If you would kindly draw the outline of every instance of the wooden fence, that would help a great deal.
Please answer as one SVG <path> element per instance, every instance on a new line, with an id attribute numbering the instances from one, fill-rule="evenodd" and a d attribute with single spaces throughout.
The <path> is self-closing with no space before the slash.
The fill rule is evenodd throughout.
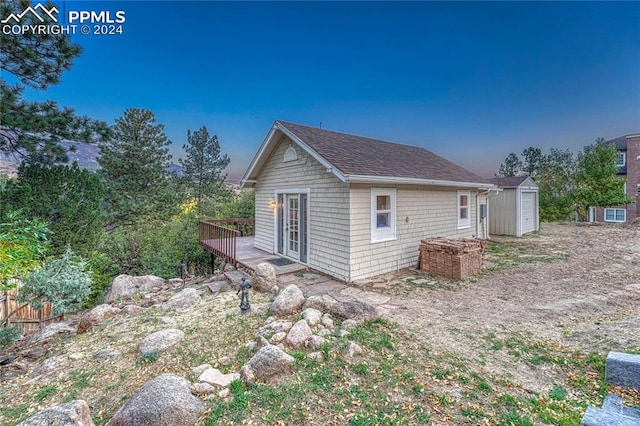
<path id="1" fill-rule="evenodd" d="M 40 310 L 36 310 L 27 304 L 16 300 L 19 290 L 16 289 L 0 295 L 0 326 L 9 325 L 16 326 L 22 330 L 26 334 L 33 332 L 49 324 L 64 318 L 63 314 L 52 318 L 52 306 L 49 302 L 44 302 Z"/>

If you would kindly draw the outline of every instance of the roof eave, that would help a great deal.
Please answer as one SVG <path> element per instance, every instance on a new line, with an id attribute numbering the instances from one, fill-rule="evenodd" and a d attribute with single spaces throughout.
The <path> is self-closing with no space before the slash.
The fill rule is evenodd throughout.
<path id="1" fill-rule="evenodd" d="M 496 185 L 488 183 L 452 181 L 444 180 L 403 177 L 384 176 L 362 175 L 345 175 L 346 182 L 353 183 L 387 184 L 404 184 L 425 185 L 436 186 L 457 187 L 485 189 L 497 189 Z"/>

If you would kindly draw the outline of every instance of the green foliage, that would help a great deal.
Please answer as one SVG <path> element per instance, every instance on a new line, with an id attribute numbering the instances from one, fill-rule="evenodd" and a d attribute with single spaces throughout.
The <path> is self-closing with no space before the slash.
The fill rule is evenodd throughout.
<path id="1" fill-rule="evenodd" d="M 505 159 L 504 163 L 500 165 L 498 173 L 495 175 L 498 177 L 510 177 L 517 176 L 520 172 L 522 168 L 522 162 L 515 153 L 510 153 Z"/>
<path id="2" fill-rule="evenodd" d="M 95 251 L 88 257 L 86 264 L 91 276 L 91 282 L 90 295 L 87 301 L 87 305 L 91 306 L 98 303 L 106 288 L 110 285 L 117 273 L 117 267 L 106 254 Z"/>
<path id="3" fill-rule="evenodd" d="M 140 364 L 152 364 L 158 361 L 159 357 L 159 353 L 157 352 L 146 352 L 148 353 L 141 354 L 140 357 Z"/>
<path id="4" fill-rule="evenodd" d="M 102 138 L 108 137 L 108 130 L 105 123 L 77 116 L 72 109 L 59 107 L 54 101 L 27 102 L 22 99 L 24 85 L 37 89 L 43 90 L 60 82 L 61 73 L 71 68 L 73 60 L 82 53 L 79 45 L 71 43 L 69 35 L 48 33 L 43 34 L 27 31 L 19 35 L 0 33 L 0 64 L 2 71 L 11 74 L 19 80 L 22 85 L 9 86 L 4 78 L 0 78 L 0 122 L 2 126 L 0 133 L 0 150 L 24 157 L 27 162 L 50 164 L 67 161 L 66 152 L 56 143 L 62 138 L 89 141 L 97 135 Z M 13 13 L 19 14 L 31 4 L 29 0 L 9 0 L 0 3 L 0 16 L 6 17 Z M 20 21 L 22 25 L 43 24 L 33 14 L 25 14 Z M 48 16 L 43 15 L 44 23 L 52 23 Z"/>
<path id="5" fill-rule="evenodd" d="M 193 133 L 188 129 L 187 136 L 187 144 L 183 145 L 186 155 L 185 161 L 180 158 L 179 162 L 183 168 L 183 182 L 188 192 L 196 201 L 197 212 L 201 212 L 202 202 L 205 197 L 215 200 L 226 197 L 228 192 L 224 185 L 226 175 L 221 174 L 230 162 L 229 156 L 221 154 L 220 146 L 216 135 L 210 135 L 208 129 L 204 126 Z"/>
<path id="6" fill-rule="evenodd" d="M 0 224 L 0 291 L 15 288 L 16 284 L 10 283 L 13 278 L 22 278 L 40 265 L 44 258 L 47 246 L 47 237 L 50 232 L 44 223 L 36 219 L 27 219 L 19 212 L 10 212 L 6 215 L 7 220 Z"/>
<path id="7" fill-rule="evenodd" d="M 19 301 L 26 302 L 36 310 L 40 309 L 42 303 L 46 301 L 51 303 L 53 316 L 75 311 L 83 307 L 90 296 L 91 288 L 91 277 L 85 270 L 85 261 L 75 259 L 72 251 L 68 248 L 61 258 L 47 262 L 42 268 L 32 272 L 21 287 L 18 297 Z"/>
<path id="8" fill-rule="evenodd" d="M 586 219 L 586 210 L 590 206 L 608 207 L 632 203 L 632 199 L 624 194 L 625 181 L 617 176 L 618 170 L 615 162 L 618 152 L 614 145 L 606 143 L 603 139 L 598 139 L 595 144 L 584 148 L 584 152 L 580 156 L 575 177 L 576 188 L 573 194 L 573 199 L 580 215 Z"/>
<path id="9" fill-rule="evenodd" d="M 91 252 L 103 232 L 104 213 L 102 207 L 104 188 L 100 178 L 93 172 L 81 169 L 75 163 L 71 166 L 58 166 L 48 167 L 40 165 L 21 165 L 18 171 L 18 178 L 7 183 L 6 189 L 0 193 L 0 204 L 3 210 L 20 210 L 29 217 L 37 217 L 49 223 L 52 233 L 50 250 L 53 255 L 62 254 L 68 246 L 78 253 L 85 255 Z"/>
<path id="10" fill-rule="evenodd" d="M 15 327 L 11 326 L 5 326 L 0 328 L 0 348 L 3 348 L 9 345 L 15 341 L 19 339 L 22 334 L 21 330 Z"/>
<path id="11" fill-rule="evenodd" d="M 255 191 L 252 189 L 241 191 L 239 195 L 232 195 L 228 201 L 220 205 L 214 217 L 218 219 L 243 218 L 255 217 Z"/>
<path id="12" fill-rule="evenodd" d="M 167 148 L 171 143 L 163 131 L 164 126 L 156 123 L 155 115 L 149 110 L 131 108 L 125 111 L 123 117 L 117 119 L 115 124 L 112 128 L 113 136 L 111 140 L 100 143 L 101 155 L 98 161 L 103 169 L 107 192 L 107 199 L 114 223 L 118 225 L 136 225 L 154 219 L 163 219 L 170 215 L 177 201 L 177 192 L 166 172 L 166 168 L 171 158 Z"/>

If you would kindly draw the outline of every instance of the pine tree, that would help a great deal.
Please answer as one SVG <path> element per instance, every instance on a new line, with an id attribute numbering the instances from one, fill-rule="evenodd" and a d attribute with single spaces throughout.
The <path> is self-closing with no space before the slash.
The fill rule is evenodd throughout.
<path id="1" fill-rule="evenodd" d="M 167 147 L 171 144 L 163 130 L 165 126 L 157 124 L 153 113 L 149 110 L 132 108 L 126 110 L 123 117 L 117 119 L 112 129 L 113 135 L 112 139 L 100 144 L 101 155 L 98 161 L 105 179 L 110 212 L 116 225 L 134 225 L 142 221 L 157 218 L 163 218 L 175 208 L 175 193 L 167 176 L 166 168 L 171 158 Z"/>
<path id="2" fill-rule="evenodd" d="M 183 179 L 196 201 L 196 207 L 199 212 L 202 207 L 202 202 L 205 197 L 214 198 L 227 194 L 223 186 L 226 176 L 222 174 L 224 169 L 228 166 L 230 160 L 227 155 L 221 155 L 221 151 L 218 139 L 216 135 L 210 135 L 206 127 L 204 126 L 193 133 L 189 130 L 187 134 L 187 144 L 183 145 L 186 155 L 186 160 L 178 160 L 183 168 Z"/>
<path id="3" fill-rule="evenodd" d="M 26 102 L 22 98 L 25 85 L 41 91 L 59 83 L 62 73 L 71 68 L 73 60 L 80 55 L 81 49 L 79 45 L 71 43 L 68 35 L 58 34 L 37 34 L 29 31 L 18 34 L 0 32 L 0 62 L 1 70 L 16 77 L 21 83 L 14 86 L 9 85 L 4 78 L 0 78 L 0 151 L 8 152 L 31 163 L 51 164 L 68 161 L 66 153 L 57 143 L 62 139 L 71 139 L 89 142 L 95 139 L 104 139 L 108 137 L 108 129 L 105 123 L 76 115 L 72 109 L 59 107 L 54 101 L 38 102 Z M 6 17 L 12 13 L 19 14 L 31 5 L 29 0 L 8 0 L 0 3 L 0 16 Z M 22 16 L 21 25 L 42 24 L 31 13 Z M 43 14 L 44 24 L 53 23 L 49 17 Z M 47 7 L 51 7 L 55 4 L 47 2 Z"/>

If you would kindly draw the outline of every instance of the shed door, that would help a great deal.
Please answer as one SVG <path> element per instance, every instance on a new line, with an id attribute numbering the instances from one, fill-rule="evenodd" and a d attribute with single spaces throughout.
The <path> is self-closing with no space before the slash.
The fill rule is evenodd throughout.
<path id="1" fill-rule="evenodd" d="M 534 192 L 522 192 L 521 205 L 521 218 L 522 234 L 532 232 L 536 230 L 536 222 L 535 213 L 536 209 L 535 205 L 536 193 Z"/>

